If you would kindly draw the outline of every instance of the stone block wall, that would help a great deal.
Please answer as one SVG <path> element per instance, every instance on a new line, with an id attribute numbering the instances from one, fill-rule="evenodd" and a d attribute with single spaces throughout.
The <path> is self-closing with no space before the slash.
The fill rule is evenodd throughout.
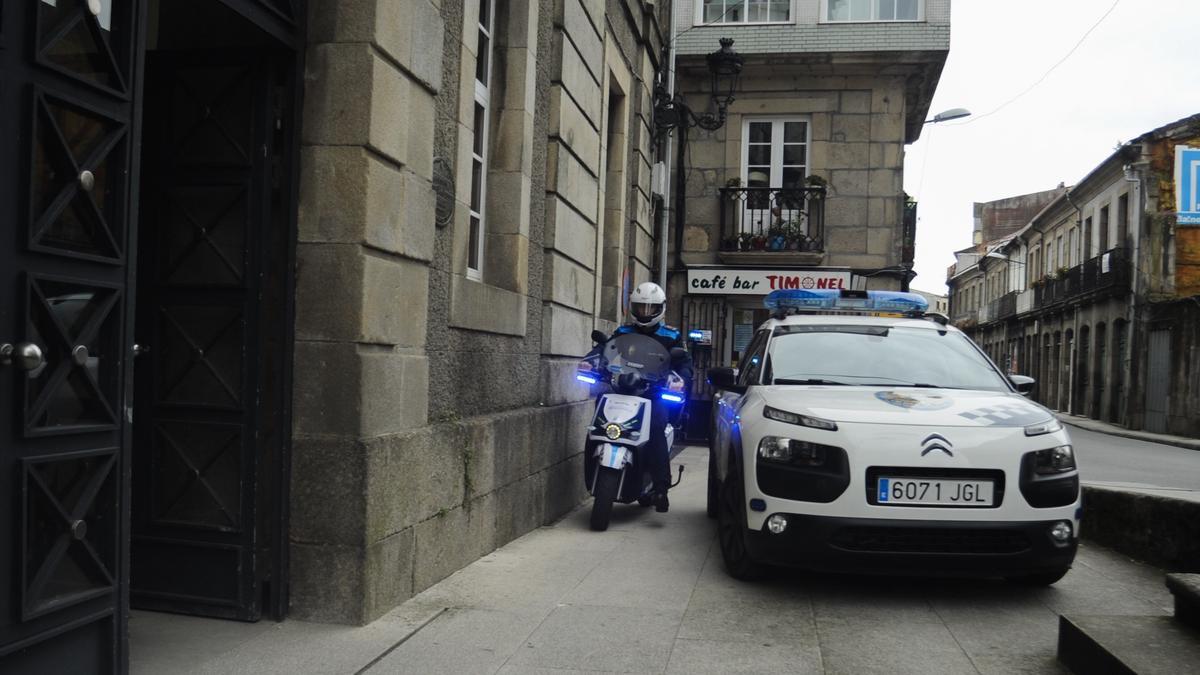
<path id="1" fill-rule="evenodd" d="M 573 379 L 575 360 L 590 348 L 589 331 L 612 326 L 616 313 L 599 314 L 605 285 L 614 293 L 625 270 L 644 278 L 651 263 L 649 184 L 649 89 L 661 40 L 659 16 L 641 0 L 563 0 L 497 0 L 482 275 L 466 273 L 479 0 L 312 0 L 306 74 L 298 260 L 290 557 L 291 616 L 353 625 L 367 622 L 500 545 L 561 516 L 584 498 L 581 445 L 592 405 Z"/>
<path id="2" fill-rule="evenodd" d="M 770 77 L 747 73 L 724 128 L 712 133 L 694 131 L 689 146 L 687 209 L 683 251 L 688 263 L 716 263 L 721 237 L 719 192 L 731 179 L 740 180 L 744 121 L 758 117 L 795 117 L 809 121 L 810 129 L 808 174 L 820 176 L 829 183 L 825 209 L 825 255 L 820 265 L 871 270 L 900 264 L 904 194 L 902 189 L 906 103 L 905 77 L 892 75 L 820 76 L 775 67 Z M 704 101 L 708 81 L 690 77 L 681 82 L 683 94 L 692 101 Z"/>

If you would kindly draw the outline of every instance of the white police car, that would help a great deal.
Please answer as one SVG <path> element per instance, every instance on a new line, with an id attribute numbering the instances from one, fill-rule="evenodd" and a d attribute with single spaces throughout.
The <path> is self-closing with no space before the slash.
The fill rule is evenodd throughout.
<path id="1" fill-rule="evenodd" d="M 710 368 L 709 379 L 716 389 L 710 448 L 708 510 L 718 520 L 719 542 L 727 571 L 736 578 L 755 578 L 766 564 L 855 572 L 999 576 L 1040 584 L 1053 584 L 1069 570 L 1076 551 L 1080 509 L 1079 475 L 1068 436 L 1051 412 L 1024 397 L 1034 380 L 1018 376 L 1006 377 L 971 340 L 940 317 L 923 315 L 927 304 L 919 295 L 903 293 L 793 290 L 773 292 L 765 302 L 776 314 L 757 329 L 741 360 L 742 369 Z"/>

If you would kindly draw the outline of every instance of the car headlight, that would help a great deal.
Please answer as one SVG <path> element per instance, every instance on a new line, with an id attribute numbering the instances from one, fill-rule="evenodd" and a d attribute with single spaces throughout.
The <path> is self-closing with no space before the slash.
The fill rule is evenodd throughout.
<path id="1" fill-rule="evenodd" d="M 836 431 L 838 428 L 836 423 L 832 421 L 800 414 L 785 411 L 767 406 L 765 406 L 763 412 L 764 417 L 778 421 L 817 429 L 832 431 Z"/>
<path id="2" fill-rule="evenodd" d="M 827 455 L 826 450 L 829 446 L 798 440 L 774 436 L 766 436 L 760 442 L 758 448 L 758 455 L 761 459 L 772 462 L 804 466 L 820 466 L 825 464 Z"/>
<path id="3" fill-rule="evenodd" d="M 1024 430 L 1026 436 L 1034 436 L 1043 435 L 1056 432 L 1061 430 L 1062 426 L 1057 418 L 1051 418 L 1050 420 L 1037 424 L 1026 426 Z"/>
<path id="4" fill-rule="evenodd" d="M 1051 475 L 1069 472 L 1077 468 L 1072 446 L 1068 445 L 1060 446 L 1034 452 L 1033 471 L 1039 475 Z"/>

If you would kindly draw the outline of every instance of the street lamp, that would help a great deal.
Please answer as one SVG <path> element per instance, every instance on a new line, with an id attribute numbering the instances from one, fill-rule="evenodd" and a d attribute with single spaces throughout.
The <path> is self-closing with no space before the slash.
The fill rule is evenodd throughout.
<path id="1" fill-rule="evenodd" d="M 715 116 L 710 110 L 697 115 L 678 92 L 672 98 L 661 83 L 656 87 L 654 113 L 655 125 L 661 132 L 677 128 L 685 130 L 692 127 L 698 127 L 711 131 L 718 129 L 725 123 L 728 107 L 732 104 L 745 60 L 731 48 L 735 40 L 721 37 L 719 49 L 707 55 L 706 59 L 711 78 L 710 87 L 710 96 L 717 109 Z"/>
<path id="2" fill-rule="evenodd" d="M 1000 253 L 999 251 L 994 250 L 987 253 L 983 257 L 1003 260 L 1010 263 L 1018 265 L 1025 265 L 1026 263 L 1018 260 L 1012 259 Z"/>
<path id="3" fill-rule="evenodd" d="M 734 39 L 730 38 L 719 38 L 720 49 L 707 55 L 706 59 L 710 77 L 710 99 L 717 112 L 709 110 L 697 115 L 677 91 L 672 97 L 666 90 L 661 81 L 655 89 L 654 118 L 655 127 L 664 135 L 674 128 L 679 130 L 677 142 L 675 167 L 676 179 L 675 203 L 676 225 L 674 236 L 675 254 L 675 268 L 682 268 L 683 223 L 686 210 L 685 192 L 686 188 L 686 173 L 683 169 L 686 152 L 687 133 L 690 128 L 697 127 L 713 132 L 725 124 L 728 108 L 734 100 L 744 63 L 744 58 L 733 50 Z"/>
<path id="4" fill-rule="evenodd" d="M 939 113 L 932 118 L 923 122 L 926 124 L 935 123 L 939 123 L 967 117 L 973 113 L 964 108 L 952 108 Z"/>

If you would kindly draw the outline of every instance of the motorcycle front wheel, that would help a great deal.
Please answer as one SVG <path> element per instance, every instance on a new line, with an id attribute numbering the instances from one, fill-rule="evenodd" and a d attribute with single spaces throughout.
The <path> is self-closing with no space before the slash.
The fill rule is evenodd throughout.
<path id="1" fill-rule="evenodd" d="M 601 466 L 597 468 L 598 474 L 595 482 L 594 501 L 590 519 L 591 530 L 603 531 L 607 529 L 610 521 L 613 504 L 617 497 L 617 492 L 620 481 L 621 472 L 615 469 Z"/>

